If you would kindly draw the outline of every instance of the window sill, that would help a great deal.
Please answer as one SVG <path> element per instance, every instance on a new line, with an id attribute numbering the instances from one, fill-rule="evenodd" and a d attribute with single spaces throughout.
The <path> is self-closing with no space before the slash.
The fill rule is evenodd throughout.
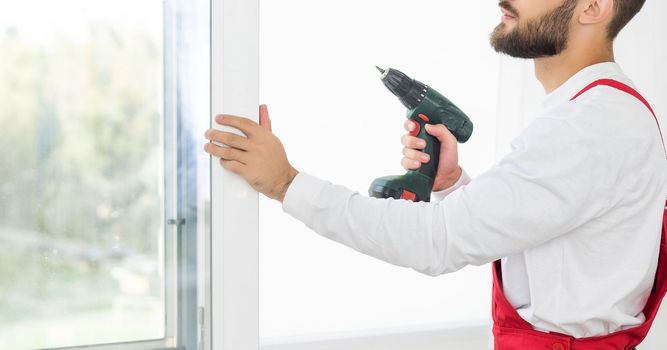
<path id="1" fill-rule="evenodd" d="M 461 350 L 470 349 L 490 349 L 490 319 L 458 323 L 435 324 L 382 329 L 342 332 L 295 336 L 266 337 L 260 339 L 260 350 L 368 350 L 372 349 L 395 350 L 426 350 L 457 349 Z"/>

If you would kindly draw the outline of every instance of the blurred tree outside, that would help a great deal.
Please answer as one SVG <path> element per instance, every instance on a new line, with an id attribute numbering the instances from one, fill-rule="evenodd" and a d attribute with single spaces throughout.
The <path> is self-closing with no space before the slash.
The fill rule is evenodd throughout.
<path id="1" fill-rule="evenodd" d="M 56 34 L 56 40 L 46 45 L 25 39 L 20 28 L 6 28 L 0 35 L 0 167 L 0 343 L 3 349 L 67 346 L 73 342 L 113 342 L 162 337 L 164 317 L 163 278 L 160 274 L 160 245 L 163 226 L 162 62 L 161 39 L 142 32 L 121 30 L 106 24 L 90 24 L 84 41 Z M 116 311 L 123 301 L 139 300 L 138 311 L 126 317 Z"/>

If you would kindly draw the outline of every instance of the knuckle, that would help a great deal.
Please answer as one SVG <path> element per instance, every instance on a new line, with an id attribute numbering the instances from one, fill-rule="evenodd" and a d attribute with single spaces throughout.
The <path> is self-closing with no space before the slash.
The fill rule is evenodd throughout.
<path id="1" fill-rule="evenodd" d="M 225 147 L 221 147 L 218 151 L 218 156 L 220 156 L 222 158 L 228 158 L 228 154 L 227 150 L 229 150 Z"/>
<path id="2" fill-rule="evenodd" d="M 407 169 L 415 169 L 419 167 L 420 165 L 420 163 L 413 160 L 414 159 L 407 158 L 403 158 L 402 161 L 402 166 Z"/>
<path id="3" fill-rule="evenodd" d="M 214 134 L 215 135 L 215 139 L 220 142 L 224 143 L 226 140 L 226 136 L 224 132 L 218 131 L 216 130 Z"/>
<path id="4" fill-rule="evenodd" d="M 230 133 L 228 137 L 229 140 L 232 141 L 237 142 L 241 140 L 243 138 L 239 135 L 234 133 Z"/>
<path id="5" fill-rule="evenodd" d="M 224 159 L 220 159 L 220 163 L 223 168 L 234 173 L 236 173 L 237 172 L 232 162 Z"/>
<path id="6" fill-rule="evenodd" d="M 218 138 L 218 141 L 226 145 L 228 145 L 232 142 L 232 138 L 230 136 L 231 134 L 227 132 L 225 132 L 219 131 L 217 135 L 218 135 L 217 140 Z"/>
<path id="7" fill-rule="evenodd" d="M 246 128 L 250 128 L 255 126 L 257 123 L 247 118 L 243 117 L 241 118 L 240 119 L 240 123 L 246 127 Z"/>
<path id="8" fill-rule="evenodd" d="M 412 147 L 416 149 L 421 148 L 423 147 L 421 138 L 413 137 L 411 145 L 412 145 Z"/>
<path id="9" fill-rule="evenodd" d="M 236 139 L 235 137 L 236 135 L 232 133 L 225 133 L 223 139 L 224 143 L 230 145 L 230 146 L 235 144 Z"/>
<path id="10" fill-rule="evenodd" d="M 234 141 L 235 143 L 244 147 L 247 147 L 248 145 L 248 139 L 246 136 L 234 135 Z"/>
<path id="11" fill-rule="evenodd" d="M 218 130 L 212 129 L 209 133 L 210 140 L 214 141 L 218 141 L 220 136 L 219 134 L 220 132 Z"/>
<path id="12" fill-rule="evenodd" d="M 242 145 L 243 143 L 243 138 L 240 136 L 234 133 L 227 133 L 225 137 L 225 143 L 230 146 L 234 147 L 238 147 Z"/>
<path id="13" fill-rule="evenodd" d="M 224 158 L 231 158 L 235 157 L 236 154 L 236 150 L 230 147 L 223 147 L 221 152 Z"/>
<path id="14" fill-rule="evenodd" d="M 207 146 L 207 152 L 213 156 L 218 156 L 219 154 L 219 146 L 213 143 L 212 143 Z"/>
<path id="15" fill-rule="evenodd" d="M 240 170 L 239 163 L 235 161 L 227 160 L 221 160 L 222 167 L 236 174 L 240 174 Z"/>

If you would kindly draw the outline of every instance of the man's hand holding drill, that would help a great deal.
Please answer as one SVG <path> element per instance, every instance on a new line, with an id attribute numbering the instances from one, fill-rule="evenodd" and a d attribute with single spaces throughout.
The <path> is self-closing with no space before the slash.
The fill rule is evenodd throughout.
<path id="1" fill-rule="evenodd" d="M 458 160 L 457 141 L 454 135 L 442 124 L 436 124 L 434 125 L 426 124 L 426 132 L 440 140 L 441 146 L 439 164 L 433 187 L 433 192 L 443 190 L 454 185 L 461 175 L 462 171 L 458 164 Z M 420 151 L 426 147 L 425 141 L 417 137 L 406 134 L 401 137 L 401 142 L 404 146 L 403 151 L 404 156 L 401 161 L 401 165 L 406 169 L 411 170 L 416 170 L 424 163 L 429 161 L 429 154 Z M 415 126 L 415 122 L 408 119 L 404 124 L 404 128 L 408 131 L 412 131 Z"/>

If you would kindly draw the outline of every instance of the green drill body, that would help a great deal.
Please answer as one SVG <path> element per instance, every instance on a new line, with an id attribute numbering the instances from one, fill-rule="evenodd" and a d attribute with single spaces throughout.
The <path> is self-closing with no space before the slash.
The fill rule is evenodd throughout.
<path id="1" fill-rule="evenodd" d="M 439 140 L 426 132 L 424 124 L 444 124 L 452 133 L 460 143 L 466 142 L 472 134 L 473 124 L 465 114 L 449 100 L 435 90 L 415 80 L 411 79 L 401 72 L 390 68 L 385 71 L 378 68 L 383 74 L 383 82 L 399 99 L 408 109 L 406 117 L 414 122 L 419 126 L 410 135 L 426 140 L 426 146 L 422 152 L 429 154 L 430 158 L 428 162 L 422 163 L 421 167 L 415 170 L 408 170 L 406 174 L 382 177 L 374 180 L 369 189 L 369 195 L 378 198 L 401 198 L 416 201 L 429 201 L 438 167 L 441 146 Z"/>

